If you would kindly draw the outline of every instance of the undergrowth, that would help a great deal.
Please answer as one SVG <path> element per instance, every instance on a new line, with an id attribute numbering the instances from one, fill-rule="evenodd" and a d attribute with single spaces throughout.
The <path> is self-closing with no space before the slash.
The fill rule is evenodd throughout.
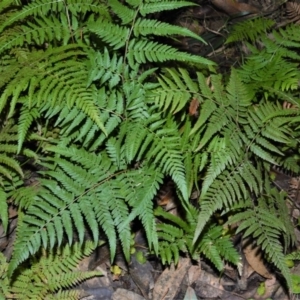
<path id="1" fill-rule="evenodd" d="M 273 187 L 269 169 L 274 165 L 299 174 L 298 142 L 299 138 L 299 52 L 300 45 L 299 26 L 293 25 L 272 31 L 272 22 L 265 23 L 258 20 L 248 33 L 242 26 L 235 28 L 227 43 L 245 43 L 251 53 L 240 66 L 223 75 L 219 73 L 216 65 L 208 59 L 179 51 L 162 40 L 177 36 L 186 36 L 203 41 L 200 37 L 186 29 L 159 21 L 154 17 L 161 12 L 195 4 L 190 2 L 173 0 L 123 1 L 70 0 L 66 1 L 35 0 L 24 4 L 19 1 L 5 0 L 0 2 L 0 123 L 0 218 L 6 231 L 9 226 L 8 205 L 17 205 L 19 217 L 12 257 L 7 265 L 2 255 L 0 298 L 11 297 L 22 299 L 19 287 L 31 285 L 33 293 L 27 299 L 45 299 L 48 294 L 59 299 L 80 296 L 64 294 L 75 283 L 98 273 L 72 274 L 75 262 L 97 245 L 100 239 L 108 241 L 112 262 L 116 253 L 116 244 L 120 241 L 125 259 L 130 260 L 131 223 L 138 218 L 145 232 L 149 248 L 166 263 L 177 262 L 181 253 L 186 252 L 194 258 L 205 255 L 221 272 L 225 260 L 237 265 L 239 261 L 239 254 L 215 218 L 216 212 L 246 236 L 251 236 L 268 256 L 270 262 L 281 271 L 288 286 L 292 286 L 291 275 L 285 263 L 285 255 L 294 246 L 295 238 L 282 193 Z M 154 199 L 161 184 L 167 176 L 174 181 L 183 215 L 175 216 L 155 207 Z M 43 280 L 35 285 L 36 272 L 46 267 L 50 274 L 60 274 L 65 280 L 55 281 Z M 196 190 L 199 194 L 198 204 L 195 208 L 189 199 Z M 35 168 L 34 180 L 28 183 L 26 170 Z M 67 252 L 70 260 L 60 261 L 61 255 Z M 282 109 L 285 101 L 293 104 L 292 108 Z M 92 241 L 84 239 L 88 230 Z"/>

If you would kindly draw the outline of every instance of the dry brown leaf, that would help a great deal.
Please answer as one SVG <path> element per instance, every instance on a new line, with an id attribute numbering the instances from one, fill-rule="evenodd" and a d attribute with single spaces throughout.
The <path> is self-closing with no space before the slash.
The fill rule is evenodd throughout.
<path id="1" fill-rule="evenodd" d="M 267 269 L 264 264 L 263 258 L 262 257 L 262 253 L 260 249 L 260 247 L 258 247 L 250 243 L 248 246 L 248 241 L 247 239 L 247 244 L 245 240 L 243 243 L 245 245 L 243 249 L 244 254 L 247 261 L 254 271 L 265 278 L 271 279 L 273 277 L 272 276 Z"/>
<path id="2" fill-rule="evenodd" d="M 189 268 L 188 273 L 188 280 L 190 285 L 196 281 L 199 277 L 201 273 L 202 272 L 201 267 L 200 265 L 193 265 Z"/>
<path id="3" fill-rule="evenodd" d="M 192 116 L 198 116 L 198 109 L 200 104 L 197 98 L 193 98 L 190 103 L 189 108 L 189 115 Z"/>
<path id="4" fill-rule="evenodd" d="M 173 263 L 169 268 L 165 269 L 159 277 L 155 284 L 153 292 L 153 300 L 170 300 L 174 299 L 174 298 L 177 293 L 182 281 L 188 270 L 191 265 L 191 261 L 187 258 L 184 258 L 179 261 L 177 268 L 176 269 Z"/>
<path id="5" fill-rule="evenodd" d="M 125 289 L 119 288 L 114 292 L 112 299 L 113 300 L 146 300 L 145 298 L 131 291 Z"/>
<path id="6" fill-rule="evenodd" d="M 256 13 L 260 11 L 257 8 L 246 3 L 239 3 L 233 0 L 211 0 L 212 4 L 219 9 L 223 10 L 223 11 L 229 15 L 234 15 L 245 12 L 250 13 Z"/>

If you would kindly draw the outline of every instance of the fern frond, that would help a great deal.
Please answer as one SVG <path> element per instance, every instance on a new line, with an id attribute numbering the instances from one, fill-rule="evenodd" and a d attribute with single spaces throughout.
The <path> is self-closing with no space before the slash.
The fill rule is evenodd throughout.
<path id="1" fill-rule="evenodd" d="M 174 114 L 184 109 L 192 97 L 199 97 L 197 93 L 198 91 L 197 85 L 193 81 L 190 77 L 188 73 L 182 69 L 179 69 L 179 72 L 173 69 L 166 69 L 166 75 L 161 75 L 158 79 L 160 86 L 150 91 L 147 98 L 151 103 L 155 103 L 160 109 L 165 110 L 169 109 L 172 114 Z"/>
<path id="2" fill-rule="evenodd" d="M 30 16 L 38 16 L 40 17 L 47 16 L 55 11 L 56 12 L 62 12 L 66 10 L 70 11 L 72 14 L 76 15 L 80 13 L 85 13 L 89 11 L 100 14 L 105 17 L 109 18 L 109 14 L 107 6 L 98 2 L 95 0 L 80 1 L 80 2 L 72 0 L 73 1 L 68 1 L 67 6 L 65 2 L 59 0 L 57 1 L 50 1 L 38 0 L 33 3 L 28 3 L 22 6 L 22 9 L 15 12 L 2 24 L 1 23 L 0 32 L 5 28 L 8 27 L 14 23 L 16 23 L 20 20 L 24 20 Z"/>
<path id="3" fill-rule="evenodd" d="M 266 18 L 257 18 L 253 19 L 249 19 L 242 22 L 239 22 L 233 26 L 233 28 L 230 32 L 229 36 L 226 41 L 226 43 L 230 43 L 240 41 L 244 41 L 248 40 L 251 42 L 253 42 L 257 40 L 257 38 L 263 34 L 265 34 L 273 27 L 275 23 L 274 20 Z"/>
<path id="4" fill-rule="evenodd" d="M 88 25 L 88 30 L 96 34 L 105 42 L 111 47 L 115 50 L 125 46 L 128 37 L 130 32 L 129 28 L 123 27 L 113 23 L 103 18 L 99 17 L 96 21 L 92 19 L 89 20 Z"/>
<path id="5" fill-rule="evenodd" d="M 172 10 L 188 6 L 193 6 L 196 4 L 195 3 L 187 1 L 176 1 L 164 0 L 159 2 L 155 1 L 146 1 L 149 3 L 142 3 L 139 8 L 141 15 L 143 16 L 157 12 L 160 12 L 166 10 Z"/>
<path id="6" fill-rule="evenodd" d="M 10 6 L 14 1 L 12 0 L 3 0 L 0 5 L 0 12 L 2 13 L 5 9 L 6 8 Z"/>
<path id="7" fill-rule="evenodd" d="M 139 160 L 144 158 L 148 161 L 156 165 L 161 169 L 163 173 L 170 175 L 182 193 L 184 200 L 188 201 L 187 189 L 185 177 L 185 169 L 182 160 L 182 155 L 180 149 L 178 129 L 175 123 L 170 119 L 168 123 L 165 124 L 165 120 L 160 120 L 160 114 L 153 114 L 147 121 L 142 123 L 140 119 L 138 123 L 134 122 L 129 124 L 126 130 L 127 134 L 125 142 L 125 154 L 128 161 L 130 162 L 135 158 Z"/>
<path id="8" fill-rule="evenodd" d="M 109 89 L 113 89 L 120 82 L 123 71 L 123 58 L 121 57 L 118 58 L 115 53 L 111 58 L 107 49 L 105 48 L 103 54 L 98 52 L 91 56 L 91 62 L 89 68 L 89 73 L 87 86 L 90 86 L 91 83 L 95 81 L 99 81 L 101 85 L 108 81 Z"/>
<path id="9" fill-rule="evenodd" d="M 18 135 L 19 137 L 18 142 L 18 146 L 17 153 L 20 153 L 22 149 L 23 144 L 27 135 L 29 129 L 32 123 L 39 117 L 39 113 L 37 109 L 36 108 L 32 108 L 30 109 L 24 105 L 21 111 L 18 127 Z"/>
<path id="10" fill-rule="evenodd" d="M 109 2 L 109 4 L 111 7 L 114 13 L 122 20 L 122 24 L 127 24 L 131 23 L 134 19 L 136 13 L 135 10 L 130 9 L 129 7 L 124 5 L 117 0 L 113 0 Z"/>
<path id="11" fill-rule="evenodd" d="M 255 169 L 250 161 L 246 161 L 240 160 L 234 165 L 223 171 L 214 181 L 206 193 L 201 194 L 200 198 L 201 204 L 201 209 L 198 218 L 198 223 L 195 231 L 194 242 L 196 242 L 206 224 L 214 212 L 224 207 L 232 205 L 235 202 L 241 199 L 247 199 L 249 195 L 248 189 L 253 190 L 257 195 L 261 190 L 261 175 L 259 169 Z"/>
<path id="12" fill-rule="evenodd" d="M 136 21 L 133 28 L 133 31 L 136 37 L 140 35 L 145 36 L 150 35 L 165 36 L 174 35 L 187 36 L 203 42 L 205 45 L 206 43 L 200 36 L 185 28 L 161 22 L 157 20 L 146 19 L 144 18 L 140 18 L 136 20 Z"/>
<path id="13" fill-rule="evenodd" d="M 178 263 L 179 251 L 187 252 L 194 257 L 202 254 L 208 258 L 216 267 L 220 271 L 224 269 L 223 259 L 224 259 L 236 265 L 239 261 L 240 257 L 229 238 L 229 236 L 225 236 L 222 234 L 223 228 L 220 226 L 208 225 L 203 234 L 200 243 L 198 243 L 192 248 L 192 240 L 196 225 L 197 211 L 190 206 L 188 216 L 185 221 L 178 217 L 164 211 L 160 208 L 156 209 L 156 214 L 160 219 L 160 217 L 171 222 L 170 224 L 166 223 L 159 223 L 157 227 L 160 246 L 160 250 L 159 253 L 163 263 L 168 263 L 169 265 L 173 259 L 175 264 Z"/>
<path id="14" fill-rule="evenodd" d="M 223 230 L 223 226 L 211 226 L 206 230 L 205 230 L 202 237 L 200 242 L 197 246 L 197 251 L 204 254 L 215 266 L 220 272 L 224 269 L 224 265 L 223 258 L 227 261 L 231 262 L 235 265 L 237 265 L 240 259 L 240 257 L 237 251 L 233 246 L 232 242 L 230 240 L 229 236 L 225 236 L 222 234 Z"/>
<path id="15" fill-rule="evenodd" d="M 11 293 L 18 297 L 30 299 L 45 299 L 54 294 L 56 294 L 55 300 L 63 295 L 69 295 L 62 289 L 72 287 L 87 279 L 97 276 L 102 276 L 101 272 L 97 271 L 87 272 L 76 271 L 75 269 L 78 263 L 84 256 L 88 256 L 95 248 L 95 244 L 92 242 L 87 242 L 82 246 L 75 244 L 72 246 L 67 246 L 56 249 L 38 256 L 36 260 L 32 260 L 30 269 L 26 270 L 17 276 L 11 287 Z M 71 293 L 72 297 L 78 297 L 74 299 L 79 299 L 80 294 L 76 293 Z"/>
<path id="16" fill-rule="evenodd" d="M 121 232 L 123 232 L 123 228 L 127 226 L 131 221 L 138 217 L 141 221 L 146 234 L 149 245 L 157 254 L 158 252 L 158 240 L 156 232 L 156 227 L 153 209 L 153 199 L 156 194 L 160 184 L 162 184 L 163 174 L 153 168 L 144 168 L 137 171 L 128 172 L 121 176 L 120 180 L 124 185 L 123 190 L 128 186 L 133 187 L 128 191 L 128 195 L 126 197 L 129 205 L 132 209 L 129 215 L 123 223 L 119 230 Z"/>
<path id="17" fill-rule="evenodd" d="M 252 208 L 243 212 L 235 214 L 229 221 L 230 224 L 237 222 L 241 222 L 237 232 L 244 231 L 244 237 L 251 235 L 256 238 L 257 244 L 261 246 L 263 251 L 267 254 L 271 262 L 280 270 L 287 281 L 288 285 L 291 286 L 291 281 L 290 272 L 285 262 L 284 258 L 283 249 L 280 240 L 280 236 L 285 232 L 285 227 L 283 223 L 275 216 L 271 214 L 268 210 L 261 207 L 252 207 Z"/>
<path id="18" fill-rule="evenodd" d="M 136 62 L 140 64 L 148 62 L 164 62 L 170 60 L 175 60 L 185 62 L 191 62 L 197 64 L 209 65 L 213 65 L 215 64 L 211 61 L 202 57 L 178 51 L 177 49 L 167 45 L 161 44 L 157 42 L 146 40 L 141 40 L 135 41 L 137 40 L 132 39 L 129 44 L 127 57 L 129 65 L 132 67 L 134 66 Z"/>

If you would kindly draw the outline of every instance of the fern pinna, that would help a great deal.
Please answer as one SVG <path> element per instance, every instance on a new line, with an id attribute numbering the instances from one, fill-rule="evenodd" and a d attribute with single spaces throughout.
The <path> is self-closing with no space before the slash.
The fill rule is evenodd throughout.
<path id="1" fill-rule="evenodd" d="M 48 253 L 57 247 L 72 246 L 76 240 L 83 246 L 86 231 L 90 231 L 95 246 L 101 237 L 107 240 L 113 260 L 119 239 L 127 261 L 130 257 L 131 221 L 139 219 L 145 231 L 150 248 L 166 262 L 177 261 L 180 251 L 188 252 L 194 257 L 204 254 L 221 271 L 224 259 L 236 264 L 239 258 L 228 237 L 223 235 L 221 226 L 215 224 L 213 218 L 216 211 L 226 215 L 229 223 L 239 222 L 239 230 L 254 237 L 273 263 L 280 269 L 291 287 L 291 279 L 287 268 L 282 262 L 284 251 L 294 242 L 282 195 L 271 189 L 268 170 L 271 164 L 291 166 L 284 154 L 297 147 L 299 110 L 289 109 L 283 112 L 280 101 L 288 99 L 298 105 L 297 95 L 298 57 L 292 48 L 298 46 L 295 26 L 273 32 L 275 40 L 264 36 L 265 51 L 259 51 L 253 46 L 249 45 L 253 53 L 242 67 L 231 70 L 227 76 L 218 75 L 214 63 L 204 58 L 179 51 L 168 44 L 162 42 L 160 37 L 187 36 L 203 41 L 200 37 L 186 29 L 155 20 L 154 14 L 195 4 L 191 2 L 171 0 L 127 1 L 48 1 L 44 0 L 32 1 L 25 5 L 19 1 L 5 0 L 0 3 L 1 19 L 0 31 L 1 73 L 0 86 L 1 140 L 0 165 L 1 181 L 0 202 L 2 223 L 7 227 L 7 198 L 19 207 L 20 215 L 13 255 L 8 267 L 8 276 L 21 272 L 21 263 L 38 255 L 42 249 Z M 154 211 L 154 198 L 165 176 L 172 177 L 185 217 L 171 217 L 165 212 Z M 17 156 L 33 158 L 41 168 L 34 187 L 23 185 L 23 171 Z M 196 189 L 199 193 L 199 209 L 191 208 L 189 198 Z M 187 109 L 191 101 L 198 104 L 197 118 L 188 114 Z M 281 220 L 276 224 L 273 217 L 264 218 L 269 212 Z M 252 34 L 257 38 L 264 30 Z M 162 219 L 160 225 L 156 224 L 156 217 Z M 266 230 L 259 230 L 255 224 L 259 224 Z M 13 151 L 15 159 L 8 158 Z M 278 241 L 283 236 L 284 245 Z M 265 85 L 264 76 L 269 80 Z M 278 62 L 282 69 L 278 71 Z"/>

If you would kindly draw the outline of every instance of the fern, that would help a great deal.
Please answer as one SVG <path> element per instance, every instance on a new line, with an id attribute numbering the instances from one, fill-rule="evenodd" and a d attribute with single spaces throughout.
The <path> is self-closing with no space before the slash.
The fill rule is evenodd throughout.
<path id="1" fill-rule="evenodd" d="M 71 245 L 73 238 L 73 224 L 76 229 L 80 243 L 83 243 L 85 227 L 85 220 L 93 235 L 95 243 L 99 238 L 99 224 L 108 238 L 112 259 L 116 253 L 117 235 L 120 237 L 125 256 L 129 260 L 130 244 L 130 223 L 137 215 L 141 220 L 145 228 L 149 243 L 157 250 L 157 240 L 155 236 L 155 227 L 152 200 L 158 188 L 158 183 L 161 182 L 162 175 L 152 170 L 141 169 L 137 171 L 123 171 L 118 174 L 118 170 L 114 167 L 108 157 L 103 154 L 99 156 L 74 148 L 48 147 L 47 151 L 54 151 L 60 156 L 65 156 L 65 159 L 57 157 L 47 163 L 49 170 L 45 174 L 49 179 L 40 180 L 42 185 L 33 203 L 29 208 L 21 226 L 23 235 L 19 237 L 14 250 L 14 256 L 10 264 L 10 273 L 21 262 L 25 260 L 31 254 L 35 254 L 41 246 L 52 249 L 56 244 L 61 245 L 65 233 Z M 59 190 L 59 195 L 54 191 Z M 131 214 L 128 209 L 132 208 Z"/>
<path id="2" fill-rule="evenodd" d="M 261 197 L 264 189 L 262 182 L 267 180 L 263 172 L 263 167 L 258 161 L 264 161 L 273 164 L 279 161 L 284 153 L 280 150 L 293 142 L 291 127 L 288 124 L 291 113 L 283 114 L 280 106 L 269 102 L 261 102 L 255 106 L 250 104 L 257 101 L 256 96 L 257 91 L 250 83 L 250 78 L 245 79 L 239 75 L 240 70 L 233 69 L 227 83 L 224 88 L 224 80 L 221 76 L 211 75 L 208 81 L 202 74 L 198 74 L 198 87 L 195 81 L 173 70 L 167 72 L 167 76 L 163 75 L 158 88 L 151 94 L 152 102 L 162 101 L 158 105 L 167 112 L 176 113 L 192 99 L 199 99 L 199 117 L 192 125 L 186 122 L 183 131 L 184 139 L 197 154 L 189 153 L 186 157 L 187 173 L 191 173 L 193 164 L 199 175 L 190 176 L 191 184 L 201 176 L 201 183 L 199 203 L 200 207 L 193 243 L 202 247 L 202 251 L 210 253 L 206 248 L 205 236 L 208 225 L 214 213 L 232 207 L 237 203 L 245 200 L 249 201 L 253 197 Z M 278 241 L 280 236 L 285 235 L 285 250 L 294 239 L 290 222 L 286 216 L 280 216 L 282 224 L 275 225 L 279 210 L 273 206 L 261 207 L 264 200 L 259 200 L 259 205 L 252 204 L 248 211 L 246 204 L 241 205 L 245 211 L 235 215 L 233 220 L 248 220 L 240 230 L 245 230 L 246 235 L 252 234 L 262 246 L 270 259 L 280 270 L 290 285 L 291 281 L 289 272 L 282 262 L 284 257 L 282 244 Z M 177 257 L 177 253 L 172 256 L 171 248 L 163 241 L 164 260 L 169 262 L 172 257 Z M 175 237 L 182 238 L 183 234 L 174 230 L 173 234 L 163 234 L 162 238 L 178 245 L 182 245 L 170 239 Z M 220 260 L 214 255 L 209 257 L 216 266 L 221 269 Z M 213 249 L 213 253 L 217 252 L 221 254 L 221 249 Z M 165 96 L 169 89 L 176 91 Z M 254 222 L 253 209 L 258 219 Z M 265 214 L 269 214 L 272 209 L 271 217 L 267 218 Z M 281 200 L 281 209 L 286 204 Z M 202 137 L 192 139 L 196 134 Z M 277 197 L 277 192 L 269 192 Z M 281 86 L 277 85 L 274 89 L 278 90 Z M 269 230 L 261 229 L 270 226 Z M 289 233 L 284 234 L 289 227 Z"/>
<path id="3" fill-rule="evenodd" d="M 140 10 L 141 15 L 143 16 L 157 12 L 160 12 L 166 10 L 172 10 L 188 6 L 195 5 L 193 2 L 185 1 L 171 1 L 167 0 L 163 1 L 155 1 L 150 0 L 152 1 L 146 1 L 146 3 L 142 3 L 139 8 Z"/>
<path id="4" fill-rule="evenodd" d="M 237 213 L 229 219 L 228 224 L 232 224 L 237 222 L 240 223 L 237 232 L 244 232 L 244 237 L 251 235 L 256 239 L 257 243 L 268 256 L 275 265 L 280 270 L 287 281 L 288 285 L 292 286 L 290 273 L 288 267 L 285 262 L 283 248 L 280 239 L 281 236 L 285 236 L 285 250 L 294 242 L 294 236 L 293 229 L 290 223 L 288 211 L 285 207 L 285 200 L 273 189 L 270 194 L 261 194 L 256 205 L 251 201 L 248 202 L 248 209 Z M 267 180 L 266 188 L 269 189 Z"/>
<path id="5" fill-rule="evenodd" d="M 258 37 L 267 32 L 275 25 L 275 23 L 272 19 L 262 18 L 256 18 L 254 19 L 249 19 L 239 23 L 235 24 L 235 25 L 230 33 L 229 37 L 227 38 L 226 43 L 231 43 L 239 41 L 246 41 L 255 42 Z"/>
<path id="6" fill-rule="evenodd" d="M 152 14 L 193 5 L 186 1 L 107 1 L 52 1 L 40 0 L 14 6 L 12 1 L 1 1 L 0 52 L 0 90 L 1 139 L 0 160 L 0 217 L 5 228 L 8 222 L 8 199 L 19 207 L 19 222 L 11 261 L 1 269 L 0 279 L 4 287 L 1 292 L 5 295 L 15 288 L 15 295 L 19 294 L 22 284 L 38 283 L 32 296 L 45 297 L 76 298 L 75 291 L 64 291 L 79 280 L 86 278 L 83 274 L 75 276 L 68 267 L 78 260 L 75 252 L 69 251 L 70 261 L 56 261 L 58 248 L 73 249 L 76 239 L 79 247 L 85 246 L 85 231 L 89 230 L 92 235 L 91 250 L 101 238 L 108 241 L 112 261 L 119 241 L 126 259 L 130 259 L 131 222 L 139 218 L 146 234 L 150 250 L 161 257 L 164 263 L 178 262 L 181 250 L 195 257 L 203 255 L 222 271 L 224 259 L 237 265 L 239 258 L 228 236 L 223 235 L 221 226 L 215 224 L 214 217 L 216 212 L 228 213 L 230 223 L 241 222 L 238 230 L 252 236 L 282 273 L 291 287 L 291 277 L 283 262 L 285 254 L 294 241 L 290 222 L 286 215 L 284 196 L 272 188 L 267 172 L 271 163 L 291 167 L 292 162 L 284 157 L 292 149 L 298 151 L 299 131 L 299 112 L 291 109 L 283 112 L 281 102 L 288 101 L 298 105 L 299 49 L 298 27 L 293 25 L 272 32 L 272 36 L 266 36 L 272 25 L 268 20 L 264 25 L 261 19 L 250 20 L 250 25 L 258 28 L 241 37 L 237 27 L 234 39 L 258 40 L 257 46 L 248 44 L 251 54 L 243 65 L 223 76 L 213 69 L 215 64 L 206 58 L 182 52 L 157 38 L 185 36 L 203 40 L 186 29 L 155 20 Z M 174 181 L 179 204 L 184 209 L 180 218 L 158 210 L 154 213 L 153 200 L 166 175 Z M 33 185 L 26 185 L 23 178 L 28 171 L 26 164 L 20 164 L 22 157 L 34 158 L 40 171 Z M 47 279 L 50 285 L 43 283 L 44 275 L 38 271 L 47 268 L 55 275 L 51 262 L 62 272 L 61 283 L 55 281 L 55 277 Z M 196 190 L 199 194 L 199 210 L 191 207 L 190 198 Z M 198 109 L 194 114 L 187 113 L 188 106 L 196 101 Z M 16 277 L 16 283 L 8 282 L 5 272 Z M 188 72 L 187 64 L 192 67 L 193 75 Z M 31 268 L 22 269 L 27 263 L 31 263 Z M 49 255 L 43 258 L 41 249 Z M 156 216 L 163 222 L 157 224 Z"/>
<path id="7" fill-rule="evenodd" d="M 1 254 L 2 266 L 0 275 L 2 295 L 8 298 L 13 297 L 19 299 L 79 299 L 82 297 L 82 293 L 78 290 L 65 290 L 89 278 L 102 275 L 101 272 L 95 271 L 86 272 L 76 271 L 75 269 L 79 261 L 85 256 L 89 256 L 95 247 L 95 244 L 91 242 L 87 242 L 82 246 L 76 244 L 55 249 L 49 252 L 43 251 L 38 254 L 35 259 L 31 259 L 31 266 L 18 275 L 16 277 L 11 286 L 9 284 L 6 272 L 8 264 L 5 261 L 3 254 Z"/>
<path id="8" fill-rule="evenodd" d="M 197 222 L 196 222 L 198 211 L 190 207 L 189 215 L 190 217 L 185 221 L 178 217 L 164 211 L 160 208 L 156 210 L 156 215 L 159 217 L 169 221 L 169 223 L 163 222 L 165 223 L 158 224 L 158 234 L 160 246 L 160 255 L 163 263 L 168 263 L 169 265 L 173 259 L 175 264 L 177 264 L 179 259 L 180 251 L 189 253 L 196 259 L 199 254 L 204 256 L 212 262 L 219 271 L 223 271 L 224 267 L 223 259 L 224 259 L 236 265 L 239 261 L 239 255 L 230 240 L 228 236 L 223 235 L 223 227 L 208 224 L 204 232 L 200 243 L 193 248 L 192 243 L 194 233 Z"/>

